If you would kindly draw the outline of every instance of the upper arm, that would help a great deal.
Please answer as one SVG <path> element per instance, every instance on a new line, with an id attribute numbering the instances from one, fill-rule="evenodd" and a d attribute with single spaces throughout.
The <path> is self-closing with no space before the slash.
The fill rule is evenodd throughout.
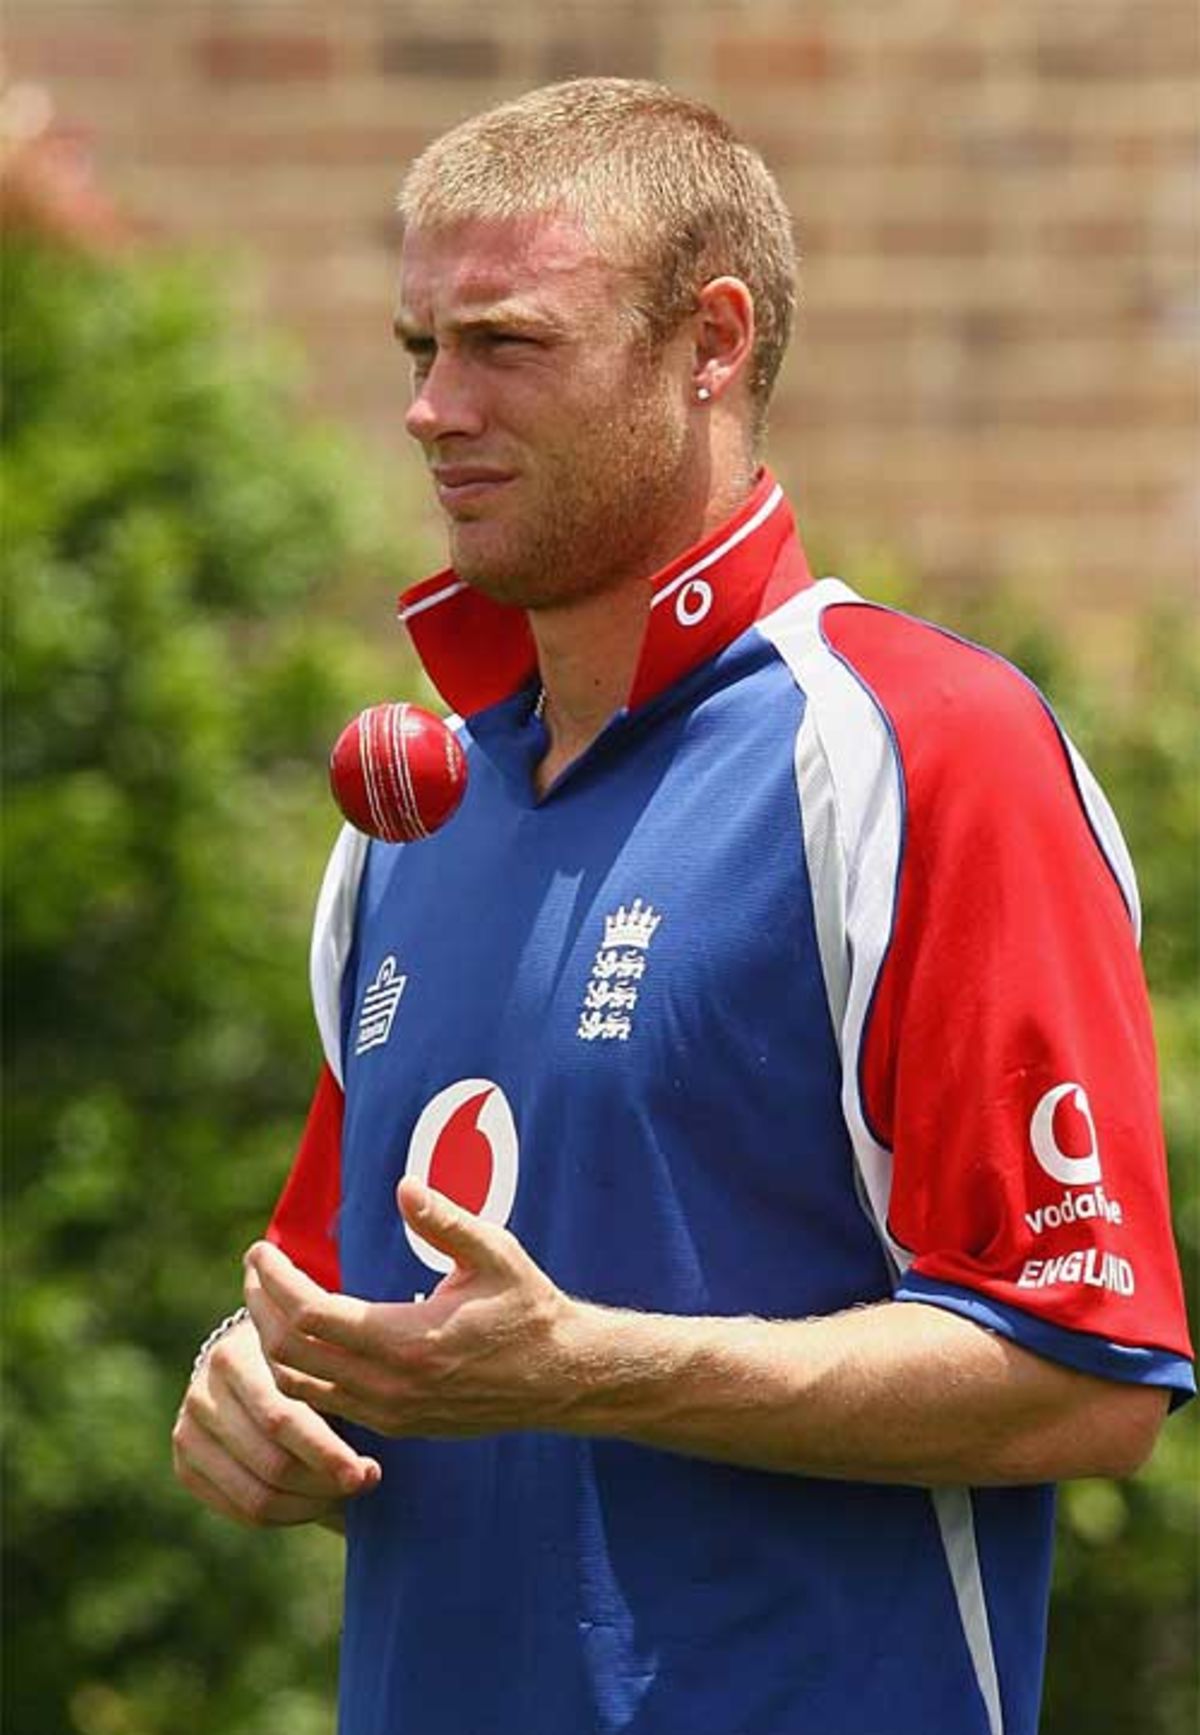
<path id="1" fill-rule="evenodd" d="M 322 1066 L 298 1150 L 266 1231 L 266 1238 L 282 1248 L 300 1268 L 325 1289 L 339 1290 L 341 1286 L 336 1224 L 340 1200 L 341 1168 L 341 1140 L 344 1100 L 341 1088 L 327 1064 Z"/>
<path id="2" fill-rule="evenodd" d="M 854 939 L 842 1027 L 848 1118 L 883 1234 L 902 1271 L 897 1294 L 956 1310 L 1037 1355 L 1107 1380 L 1191 1390 L 1190 1353 L 1173 1242 L 1149 1008 L 1135 941 L 1136 894 L 1110 812 L 1082 782 L 1077 761 L 1039 694 L 1002 661 L 924 625 L 857 604 L 826 610 L 826 641 L 872 718 L 893 812 L 894 855 L 855 848 L 855 827 L 882 835 L 873 797 L 844 812 L 847 928 Z M 1162 1400 L 1117 1396 L 1121 1416 L 1152 1415 Z"/>
<path id="3" fill-rule="evenodd" d="M 310 972 L 314 1011 L 324 1058 L 298 1150 L 267 1230 L 267 1238 L 283 1248 L 298 1266 L 325 1288 L 340 1289 L 336 1223 L 341 1191 L 341 1145 L 344 1110 L 344 1063 L 341 1007 L 344 975 L 352 949 L 359 893 L 369 841 L 347 824 L 337 838 L 324 877 L 315 913 L 310 958 Z"/>

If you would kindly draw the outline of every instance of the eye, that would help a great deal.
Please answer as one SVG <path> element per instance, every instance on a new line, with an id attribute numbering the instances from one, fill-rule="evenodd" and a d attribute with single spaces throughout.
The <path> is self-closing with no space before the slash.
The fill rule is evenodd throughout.
<path id="1" fill-rule="evenodd" d="M 431 369 L 436 353 L 436 344 L 431 340 L 414 339 L 407 342 L 405 346 L 409 359 L 414 380 L 423 380 Z"/>
<path id="2" fill-rule="evenodd" d="M 514 354 L 533 346 L 534 340 L 525 333 L 502 331 L 493 331 L 486 334 L 484 341 L 489 353 L 501 353 Z"/>

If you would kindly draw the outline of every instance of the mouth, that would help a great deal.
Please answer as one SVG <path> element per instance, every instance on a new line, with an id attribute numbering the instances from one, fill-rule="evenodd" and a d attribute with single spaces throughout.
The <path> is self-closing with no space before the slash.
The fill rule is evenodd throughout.
<path id="1" fill-rule="evenodd" d="M 435 492 L 442 508 L 452 515 L 458 510 L 484 503 L 492 498 L 515 478 L 510 474 L 482 466 L 462 464 L 458 465 L 435 466 L 432 471 Z"/>

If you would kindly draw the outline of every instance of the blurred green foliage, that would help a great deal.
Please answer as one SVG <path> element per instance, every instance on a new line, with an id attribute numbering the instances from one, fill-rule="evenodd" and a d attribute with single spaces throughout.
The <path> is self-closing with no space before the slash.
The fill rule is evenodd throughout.
<path id="1" fill-rule="evenodd" d="M 371 485 L 343 444 L 302 424 L 276 369 L 231 335 L 215 297 L 192 271 L 159 262 L 112 263 L 27 240 L 9 243 L 5 265 L 3 635 L 5 825 L 3 855 L 5 1297 L 2 1436 L 7 1482 L 4 1558 L 8 1635 L 1 1721 L 22 1735 L 317 1735 L 331 1728 L 340 1546 L 323 1532 L 245 1533 L 206 1514 L 172 1484 L 168 1432 L 197 1339 L 238 1299 L 237 1251 L 258 1233 L 288 1163 L 315 1063 L 305 971 L 309 911 L 335 821 L 325 793 L 324 758 L 338 725 L 361 704 L 414 686 L 412 668 L 348 623 L 368 585 L 384 610 L 401 576 Z M 1141 870 L 1181 1241 L 1190 1277 L 1198 1269 L 1200 1141 L 1195 643 L 1177 621 L 1152 624 L 1129 692 L 1090 691 L 1072 668 L 1061 637 L 1012 601 L 925 597 L 881 573 L 856 580 L 1006 651 L 1048 689 L 1114 798 Z M 1196 1409 L 1173 1421 L 1152 1466 L 1131 1484 L 1080 1483 L 1065 1491 L 1045 1726 L 1048 1735 L 1183 1735 L 1195 1726 Z"/>
<path id="2" fill-rule="evenodd" d="M 1044 1728 L 1048 1735 L 1069 1735 L 1080 1730 L 1147 1735 L 1194 1735 L 1200 1721 L 1200 1408 L 1195 1401 L 1169 1422 L 1149 1467 L 1125 1484 L 1085 1482 L 1068 1485 L 1062 1493 Z M 1131 688 L 1121 699 L 1064 681 L 1060 709 L 1116 808 L 1139 873 L 1144 923 L 1143 953 L 1153 998 L 1177 1238 L 1195 1343 L 1200 1291 L 1200 777 L 1198 773 L 1200 666 L 1193 621 L 1156 617 L 1143 624 Z"/>
<path id="3" fill-rule="evenodd" d="M 240 1299 L 239 1252 L 260 1230 L 289 1161 L 317 1063 L 307 991 L 308 926 L 324 855 L 338 827 L 323 769 L 336 729 L 365 702 L 393 695 L 413 679 L 398 630 L 389 637 L 389 601 L 404 577 L 371 485 L 342 441 L 303 425 L 279 361 L 254 355 L 194 270 L 162 263 L 101 261 L 27 239 L 8 241 L 4 266 L 3 641 L 3 871 L 5 1280 L 3 1446 L 7 1480 L 4 1556 L 9 1637 L 0 1722 L 15 1735 L 146 1735 L 188 1727 L 197 1735 L 309 1735 L 327 1729 L 339 1601 L 339 1545 L 323 1532 L 266 1539 L 220 1525 L 171 1483 L 169 1430 L 198 1336 Z M 383 629 L 377 650 L 339 613 L 370 584 Z"/>

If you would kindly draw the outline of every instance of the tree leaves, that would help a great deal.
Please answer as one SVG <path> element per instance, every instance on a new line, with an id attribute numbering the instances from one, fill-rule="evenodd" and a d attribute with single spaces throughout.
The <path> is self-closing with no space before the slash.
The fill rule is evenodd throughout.
<path id="1" fill-rule="evenodd" d="M 4 1127 L 7 1256 L 3 1426 L 8 1497 L 4 1543 L 11 1645 L 3 1683 L 5 1727 L 108 1733 L 192 1728 L 194 1735 L 247 1735 L 273 1726 L 272 1699 L 292 1705 L 291 1731 L 329 1726 L 339 1549 L 330 1537 L 264 1537 L 221 1527 L 172 1483 L 169 1429 L 197 1341 L 238 1294 L 240 1249 L 258 1232 L 288 1165 L 318 1059 L 307 994 L 308 929 L 320 866 L 338 825 L 327 791 L 324 757 L 342 722 L 380 689 L 400 695 L 412 673 L 401 652 L 364 654 L 332 610 L 370 583 L 387 620 L 402 565 L 350 456 L 301 422 L 278 376 L 233 337 L 208 288 L 178 265 L 81 259 L 22 238 L 6 254 L 4 632 L 3 952 L 6 1001 Z"/>

